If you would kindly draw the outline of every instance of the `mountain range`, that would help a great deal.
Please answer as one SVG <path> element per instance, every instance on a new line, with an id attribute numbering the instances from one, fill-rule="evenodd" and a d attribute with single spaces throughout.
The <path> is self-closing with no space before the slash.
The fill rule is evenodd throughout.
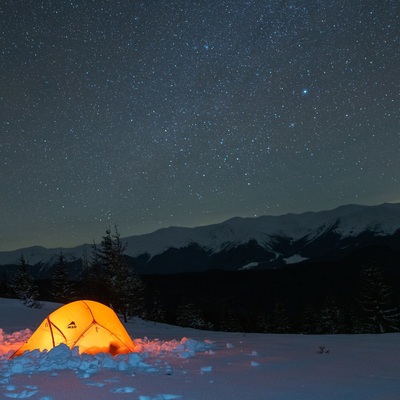
<path id="1" fill-rule="evenodd" d="M 237 270 L 281 268 L 290 265 L 302 263 L 346 262 L 365 263 L 377 260 L 395 265 L 400 258 L 400 204 L 386 203 L 377 206 L 345 205 L 332 210 L 275 216 L 264 216 L 253 218 L 233 218 L 221 223 L 193 228 L 175 227 L 164 228 L 148 234 L 133 236 L 122 239 L 127 246 L 125 254 L 142 274 L 165 274 L 185 272 L 199 272 L 216 269 L 233 271 Z M 61 252 L 76 275 L 85 252 L 90 255 L 92 245 L 82 245 L 71 249 L 63 248 L 48 249 L 37 246 L 6 252 L 0 252 L 0 266 L 7 269 L 16 264 L 22 253 L 37 277 L 48 277 L 52 266 L 56 263 Z"/>

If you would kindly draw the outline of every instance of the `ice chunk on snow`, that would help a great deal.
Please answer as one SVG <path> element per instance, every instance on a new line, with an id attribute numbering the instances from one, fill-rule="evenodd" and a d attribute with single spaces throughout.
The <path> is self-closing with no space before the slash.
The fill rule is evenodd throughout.
<path id="1" fill-rule="evenodd" d="M 132 387 L 122 387 L 120 388 L 116 388 L 111 390 L 112 393 L 131 393 L 135 391 L 136 389 Z"/>
<path id="2" fill-rule="evenodd" d="M 54 371 L 66 369 L 74 370 L 79 378 L 89 378 L 92 374 L 97 372 L 103 368 L 124 371 L 135 369 L 135 371 L 142 371 L 147 373 L 158 372 L 164 372 L 171 373 L 171 369 L 169 365 L 159 364 L 154 366 L 144 361 L 149 358 L 152 359 L 163 355 L 176 356 L 180 358 L 189 358 L 194 356 L 198 352 L 205 352 L 210 350 L 216 346 L 211 341 L 198 341 L 184 337 L 181 341 L 173 340 L 168 342 L 156 341 L 151 342 L 146 340 L 140 342 L 140 346 L 141 352 L 113 356 L 107 353 L 99 353 L 94 355 L 84 354 L 79 354 L 79 349 L 75 348 L 71 349 L 63 343 L 47 351 L 40 352 L 39 350 L 29 351 L 20 356 L 8 361 L 6 365 L 8 372 L 4 371 L 3 376 L 7 373 L 10 374 L 16 374 L 46 372 L 54 373 Z"/>
<path id="3" fill-rule="evenodd" d="M 20 399 L 28 398 L 34 395 L 39 391 L 37 390 L 28 390 L 26 389 L 19 393 L 14 393 L 8 392 L 4 393 L 4 396 L 11 398 L 15 398 Z"/>
<path id="4" fill-rule="evenodd" d="M 139 366 L 143 359 L 142 358 L 139 354 L 135 353 L 130 353 L 128 356 L 128 362 L 130 366 L 134 367 Z"/>
<path id="5" fill-rule="evenodd" d="M 48 353 L 48 358 L 57 361 L 65 360 L 71 356 L 71 349 L 65 344 L 63 343 L 51 349 Z"/>

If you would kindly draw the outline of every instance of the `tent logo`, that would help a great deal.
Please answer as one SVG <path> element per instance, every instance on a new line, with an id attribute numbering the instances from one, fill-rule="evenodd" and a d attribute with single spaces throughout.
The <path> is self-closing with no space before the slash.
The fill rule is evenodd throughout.
<path id="1" fill-rule="evenodd" d="M 74 321 L 71 321 L 70 324 L 68 324 L 67 328 L 70 329 L 76 329 L 77 327 Z"/>

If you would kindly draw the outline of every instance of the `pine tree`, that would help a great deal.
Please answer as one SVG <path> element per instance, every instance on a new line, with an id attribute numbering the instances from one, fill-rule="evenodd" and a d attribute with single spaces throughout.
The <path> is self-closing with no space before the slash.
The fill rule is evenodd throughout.
<path id="1" fill-rule="evenodd" d="M 29 270 L 29 266 L 25 260 L 23 255 L 21 255 L 18 266 L 11 285 L 18 299 L 22 300 L 24 305 L 31 308 L 39 308 L 42 306 L 38 301 L 39 294 L 37 286 Z"/>
<path id="2" fill-rule="evenodd" d="M 64 254 L 60 253 L 58 260 L 53 273 L 51 285 L 51 294 L 55 302 L 66 303 L 72 300 L 73 294 L 72 286 L 68 279 L 68 273 L 67 269 Z"/>
<path id="3" fill-rule="evenodd" d="M 255 330 L 256 332 L 267 333 L 270 331 L 270 318 L 265 315 L 267 314 L 263 311 L 261 311 L 257 314 L 256 319 L 256 326 Z"/>
<path id="4" fill-rule="evenodd" d="M 194 328 L 200 329 L 204 329 L 208 326 L 202 316 L 200 311 L 192 302 L 182 298 L 181 304 L 178 306 L 176 316 L 176 322 L 178 326 Z"/>
<path id="5" fill-rule="evenodd" d="M 285 305 L 283 303 L 277 302 L 271 314 L 269 322 L 269 326 L 270 332 L 275 333 L 286 333 L 290 332 L 290 322 L 287 313 Z"/>
<path id="6" fill-rule="evenodd" d="M 99 259 L 104 269 L 104 273 L 107 280 L 107 291 L 110 302 L 115 311 L 122 314 L 126 323 L 128 316 L 141 313 L 143 305 L 143 284 L 139 275 L 132 269 L 128 265 L 125 260 L 124 253 L 127 245 L 123 245 L 116 225 L 115 232 L 111 235 L 111 230 L 107 229 L 105 235 L 101 243 L 101 247 L 99 251 Z"/>
<path id="7" fill-rule="evenodd" d="M 92 294 L 94 300 L 99 301 L 105 304 L 110 304 L 109 284 L 102 261 L 99 248 L 97 247 L 96 243 L 93 243 L 92 248 L 92 252 L 90 261 L 89 266 L 89 288 L 91 288 Z"/>
<path id="8" fill-rule="evenodd" d="M 221 306 L 219 312 L 219 320 L 218 329 L 222 331 L 229 332 L 237 332 L 241 331 L 241 327 L 234 312 L 232 308 L 228 303 L 224 302 Z M 261 324 L 257 324 L 258 328 Z"/>
<path id="9" fill-rule="evenodd" d="M 166 311 L 164 306 L 161 300 L 161 293 L 157 290 L 153 290 L 151 293 L 150 302 L 146 314 L 146 318 L 152 321 L 159 322 L 166 322 Z"/>
<path id="10" fill-rule="evenodd" d="M 321 310 L 320 315 L 317 326 L 317 333 L 331 334 L 335 334 L 340 332 L 344 330 L 343 323 L 343 318 L 342 314 L 340 310 L 336 304 L 335 300 L 331 294 L 327 294 L 324 304 Z"/>
<path id="11" fill-rule="evenodd" d="M 367 332 L 376 333 L 381 333 L 397 331 L 399 330 L 400 313 L 399 307 L 392 306 L 391 292 L 389 288 L 384 282 L 383 277 L 379 268 L 375 266 L 370 266 L 368 267 L 364 267 L 361 272 L 361 283 L 360 304 L 364 318 L 363 319 L 364 330 Z"/>
<path id="12" fill-rule="evenodd" d="M 85 250 L 82 256 L 82 262 L 81 266 L 80 279 L 82 282 L 84 286 L 86 292 L 89 292 L 89 287 L 91 280 L 91 268 L 88 255 L 86 249 Z"/>
<path id="13" fill-rule="evenodd" d="M 302 321 L 301 328 L 302 333 L 307 334 L 313 334 L 318 333 L 319 317 L 317 310 L 313 307 L 312 306 L 308 306 L 304 309 Z"/>
<path id="14" fill-rule="evenodd" d="M 106 281 L 103 268 L 101 264 L 98 250 L 96 244 L 93 242 L 91 255 L 90 259 L 85 250 L 85 252 L 82 257 L 82 268 L 80 276 L 82 286 L 81 291 L 84 298 L 100 302 L 106 304 L 110 303 L 108 298 Z"/>

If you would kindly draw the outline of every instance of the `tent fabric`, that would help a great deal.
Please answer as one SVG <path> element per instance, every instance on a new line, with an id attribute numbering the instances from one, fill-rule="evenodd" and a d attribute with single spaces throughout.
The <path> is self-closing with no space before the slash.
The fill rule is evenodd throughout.
<path id="1" fill-rule="evenodd" d="M 12 358 L 21 355 L 27 350 L 31 351 L 37 349 L 41 351 L 45 350 L 49 350 L 62 343 L 66 344 L 70 348 L 79 347 L 79 353 L 84 353 L 95 354 L 101 352 L 107 352 L 114 355 L 117 354 L 133 352 L 135 346 L 120 320 L 112 309 L 100 303 L 89 300 L 80 300 L 65 305 L 48 315 L 43 321 L 25 344 L 13 354 Z"/>

